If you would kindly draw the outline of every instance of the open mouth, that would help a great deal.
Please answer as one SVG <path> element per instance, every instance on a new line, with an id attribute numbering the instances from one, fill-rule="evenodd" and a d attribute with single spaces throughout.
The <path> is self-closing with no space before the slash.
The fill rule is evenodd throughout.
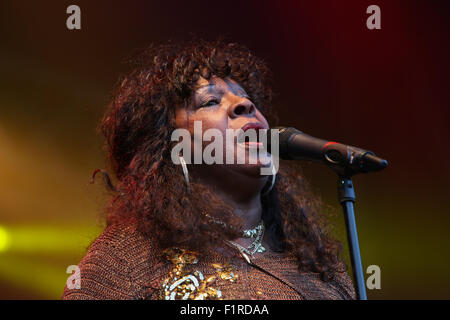
<path id="1" fill-rule="evenodd" d="M 262 142 L 259 141 L 259 134 L 258 136 L 257 134 L 256 141 L 251 140 L 249 136 L 245 136 L 244 139 L 243 144 L 247 145 L 248 146 L 259 146 L 261 145 L 262 147 Z"/>
<path id="2" fill-rule="evenodd" d="M 251 147 L 258 147 L 263 145 L 263 144 L 260 140 L 260 130 L 268 130 L 259 123 L 248 123 L 242 127 L 237 138 L 237 142 L 246 146 Z"/>

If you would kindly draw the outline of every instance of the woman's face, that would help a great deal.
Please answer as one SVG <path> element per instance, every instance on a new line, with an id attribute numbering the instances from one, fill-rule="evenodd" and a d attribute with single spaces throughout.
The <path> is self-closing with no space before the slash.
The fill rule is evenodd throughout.
<path id="1" fill-rule="evenodd" d="M 176 113 L 175 126 L 178 128 L 183 128 L 188 130 L 192 138 L 192 143 L 199 137 L 194 137 L 194 123 L 201 120 L 202 131 L 204 134 L 207 129 L 217 129 L 221 134 L 223 138 L 223 163 L 226 163 L 227 153 L 232 153 L 234 164 L 225 164 L 226 170 L 232 170 L 254 176 L 259 175 L 261 166 L 270 166 L 270 155 L 266 153 L 260 153 L 255 159 L 255 149 L 261 146 L 261 142 L 237 142 L 235 138 L 231 143 L 227 143 L 226 129 L 245 131 L 252 128 L 257 134 L 259 129 L 269 129 L 268 122 L 262 114 L 253 103 L 243 88 L 236 82 L 229 78 L 222 79 L 217 77 L 213 77 L 209 80 L 200 77 L 193 92 L 192 98 L 188 107 L 178 107 Z M 245 156 L 244 164 L 236 164 L 237 160 L 243 153 Z M 202 143 L 203 149 L 212 142 L 207 141 Z"/>

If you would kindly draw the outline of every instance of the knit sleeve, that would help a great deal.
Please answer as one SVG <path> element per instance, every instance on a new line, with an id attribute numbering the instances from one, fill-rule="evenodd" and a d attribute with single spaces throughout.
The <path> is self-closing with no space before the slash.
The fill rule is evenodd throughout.
<path id="1" fill-rule="evenodd" d="M 337 273 L 335 276 L 334 282 L 337 288 L 343 299 L 350 300 L 352 300 L 356 299 L 355 289 L 351 278 L 346 271 L 341 273 Z"/>
<path id="2" fill-rule="evenodd" d="M 122 253 L 126 251 L 126 241 L 120 241 L 124 239 L 122 231 L 115 228 L 108 227 L 94 242 L 90 247 L 87 253 L 78 266 L 80 271 L 81 285 L 79 289 L 69 289 L 66 284 L 63 294 L 62 299 L 67 300 L 121 300 L 134 299 L 136 296 L 136 291 L 133 282 L 130 277 L 130 272 L 127 257 Z"/>

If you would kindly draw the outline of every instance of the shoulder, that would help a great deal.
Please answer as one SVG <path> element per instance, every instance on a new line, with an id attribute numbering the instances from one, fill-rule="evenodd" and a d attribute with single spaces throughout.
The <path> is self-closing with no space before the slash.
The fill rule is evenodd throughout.
<path id="1" fill-rule="evenodd" d="M 338 292 L 341 294 L 342 298 L 348 300 L 352 300 L 356 299 L 356 295 L 354 285 L 352 280 L 348 274 L 347 272 L 338 272 L 340 273 L 336 273 L 334 278 L 332 282 L 337 288 Z"/>
<path id="2" fill-rule="evenodd" d="M 79 300 L 90 299 L 134 299 L 139 298 L 140 293 L 139 282 L 135 281 L 144 268 L 150 269 L 156 257 L 152 242 L 140 232 L 137 229 L 135 224 L 132 223 L 128 224 L 119 224 L 108 226 L 103 232 L 90 246 L 87 253 L 78 265 L 79 269 L 79 274 L 81 281 L 79 289 L 69 289 L 66 285 L 62 298 Z"/>

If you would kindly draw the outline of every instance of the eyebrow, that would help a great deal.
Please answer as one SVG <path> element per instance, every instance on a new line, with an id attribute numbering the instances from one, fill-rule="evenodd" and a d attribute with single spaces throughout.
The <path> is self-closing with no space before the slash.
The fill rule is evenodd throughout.
<path id="1" fill-rule="evenodd" d="M 216 86 L 216 84 L 212 83 L 208 83 L 210 84 L 203 85 L 195 89 L 196 94 L 197 93 L 201 93 L 206 90 L 203 88 L 207 88 L 207 87 L 211 88 Z M 234 88 L 227 84 L 228 88 L 234 93 L 233 91 L 234 91 L 238 94 L 240 93 L 244 94 L 245 97 L 249 97 L 249 96 L 246 91 L 242 88 Z"/>
<path id="2" fill-rule="evenodd" d="M 195 89 L 197 89 L 197 90 L 202 88 L 207 87 L 215 86 L 217 84 L 211 83 L 207 83 L 209 84 L 202 85 Z"/>
<path id="3" fill-rule="evenodd" d="M 211 87 L 217 86 L 214 84 L 210 84 L 212 83 L 204 85 L 203 85 L 195 89 L 195 92 L 201 91 L 205 91 L 203 90 L 201 90 L 208 87 L 212 88 Z"/>

